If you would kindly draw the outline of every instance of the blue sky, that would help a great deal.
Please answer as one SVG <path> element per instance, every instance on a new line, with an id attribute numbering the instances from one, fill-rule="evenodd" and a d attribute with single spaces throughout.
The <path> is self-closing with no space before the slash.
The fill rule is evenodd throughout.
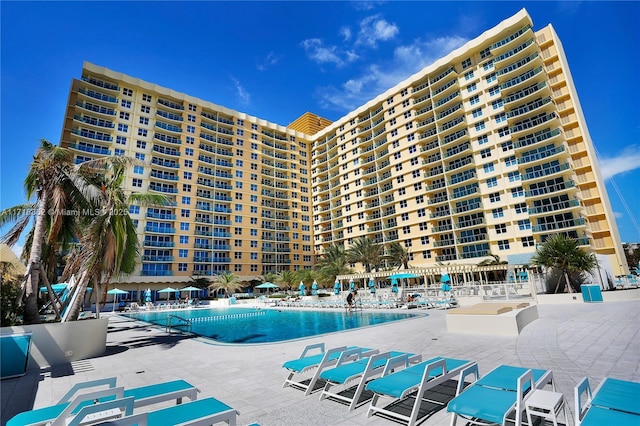
<path id="1" fill-rule="evenodd" d="M 636 26 L 640 16 L 640 2 L 336 2 L 1 2 L 1 94 L 0 209 L 24 202 L 23 179 L 41 137 L 58 143 L 71 79 L 80 77 L 83 60 L 280 124 L 286 125 L 308 110 L 334 121 L 445 54 L 525 7 L 533 19 L 536 30 L 551 22 L 561 38 L 593 141 L 600 156 L 602 171 L 623 242 L 640 242 L 640 190 L 640 142 L 639 71 L 640 33 Z"/>

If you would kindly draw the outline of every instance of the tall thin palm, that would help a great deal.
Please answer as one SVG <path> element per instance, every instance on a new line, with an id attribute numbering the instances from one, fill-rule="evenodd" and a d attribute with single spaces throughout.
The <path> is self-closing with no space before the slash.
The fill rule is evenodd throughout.
<path id="1" fill-rule="evenodd" d="M 80 215 L 74 212 L 82 212 L 89 204 L 91 197 L 96 194 L 87 183 L 83 176 L 73 164 L 73 156 L 71 152 L 43 139 L 34 157 L 24 183 L 27 199 L 36 198 L 33 203 L 10 208 L 0 212 L 0 225 L 16 222 L 1 241 L 11 245 L 16 243 L 33 218 L 34 220 L 33 230 L 28 242 L 30 246 L 28 261 L 29 280 L 24 289 L 25 302 L 23 323 L 28 324 L 39 323 L 37 299 L 40 279 L 40 268 L 44 252 L 49 260 L 54 255 L 59 244 L 65 245 L 75 237 L 75 225 Z"/>
<path id="2" fill-rule="evenodd" d="M 142 193 L 127 193 L 123 190 L 126 169 L 129 161 L 122 157 L 116 157 L 109 160 L 106 164 L 107 170 L 101 169 L 94 169 L 108 172 L 106 174 L 98 173 L 94 175 L 94 182 L 100 189 L 99 203 L 93 214 L 85 217 L 85 226 L 80 242 L 82 249 L 75 254 L 80 257 L 82 267 L 93 281 L 96 287 L 96 311 L 99 316 L 100 308 L 100 297 L 112 278 L 121 274 L 128 274 L 134 271 L 139 253 L 139 246 L 136 228 L 129 214 L 129 205 L 133 204 L 144 205 L 161 205 L 167 202 L 165 197 L 158 195 Z M 85 282 L 69 315 L 72 320 L 78 313 L 86 288 Z"/>
<path id="3" fill-rule="evenodd" d="M 238 291 L 242 289 L 242 284 L 237 276 L 232 273 L 227 271 L 219 275 L 217 275 L 213 278 L 212 283 L 210 287 L 213 291 L 217 293 L 221 290 L 225 293 L 225 297 L 229 297 L 231 293 Z"/>
<path id="4" fill-rule="evenodd" d="M 407 269 L 409 268 L 409 261 L 411 257 L 411 252 L 397 242 L 390 243 L 387 254 L 384 257 L 389 263 L 392 267 Z"/>
<path id="5" fill-rule="evenodd" d="M 554 293 L 557 293 L 561 287 L 563 277 L 570 291 L 573 284 L 570 278 L 571 273 L 580 275 L 584 272 L 591 272 L 597 265 L 597 260 L 593 254 L 588 252 L 578 245 L 578 241 L 562 234 L 557 234 L 550 237 L 542 244 L 537 249 L 535 254 L 531 259 L 532 263 L 542 266 L 549 269 L 554 269 L 559 273 L 558 280 Z"/>
<path id="6" fill-rule="evenodd" d="M 361 263 L 367 272 L 371 272 L 372 268 L 378 270 L 382 257 L 383 249 L 382 245 L 374 243 L 372 240 L 366 237 L 362 237 L 351 244 L 347 251 L 347 261 L 350 263 Z"/>

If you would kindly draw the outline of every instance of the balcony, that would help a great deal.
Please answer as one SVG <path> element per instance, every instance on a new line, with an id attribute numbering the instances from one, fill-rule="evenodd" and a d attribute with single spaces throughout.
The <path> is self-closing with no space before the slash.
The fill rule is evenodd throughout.
<path id="1" fill-rule="evenodd" d="M 555 162 L 543 164 L 542 166 L 536 166 L 536 169 L 534 170 L 527 169 L 526 173 L 522 174 L 522 179 L 523 181 L 542 178 L 565 171 L 571 169 L 570 163 L 559 163 Z"/>
<path id="2" fill-rule="evenodd" d="M 584 226 L 586 222 L 584 218 L 578 218 L 574 219 L 556 222 L 547 223 L 535 225 L 532 226 L 532 231 L 535 233 L 543 232 L 552 231 L 570 228 Z"/>
<path id="3" fill-rule="evenodd" d="M 179 126 L 174 125 L 167 123 L 162 122 L 160 121 L 155 121 L 155 126 L 164 130 L 170 131 L 172 132 L 181 133 L 183 129 Z"/>
<path id="4" fill-rule="evenodd" d="M 177 194 L 178 193 L 178 189 L 174 187 L 166 185 L 158 185 L 153 182 L 152 181 L 149 185 L 149 190 L 154 191 L 165 193 L 173 194 Z"/>
<path id="5" fill-rule="evenodd" d="M 148 211 L 147 210 L 146 217 L 149 218 L 165 220 L 176 220 L 176 214 L 159 213 Z"/>
<path id="6" fill-rule="evenodd" d="M 98 87 L 109 90 L 119 92 L 120 88 L 117 84 L 112 83 L 96 79 L 92 77 L 82 76 L 81 79 L 83 81 L 91 84 Z"/>
<path id="7" fill-rule="evenodd" d="M 142 270 L 141 273 L 142 276 L 173 276 L 173 271 L 169 270 Z"/>
<path id="8" fill-rule="evenodd" d="M 175 243 L 171 241 L 162 241 L 144 240 L 143 245 L 146 247 L 156 247 L 171 248 L 175 247 Z"/>
<path id="9" fill-rule="evenodd" d="M 150 177 L 160 179 L 174 181 L 178 181 L 179 179 L 177 175 L 169 173 L 165 173 L 154 170 L 152 170 L 150 174 Z"/>
<path id="10" fill-rule="evenodd" d="M 551 130 L 548 128 L 538 132 L 518 138 L 514 143 L 514 149 L 518 149 L 522 148 L 542 142 L 549 140 L 561 134 L 561 130 L 558 128 Z"/>
<path id="11" fill-rule="evenodd" d="M 144 232 L 160 233 L 169 234 L 173 234 L 177 231 L 176 230 L 175 228 L 165 227 L 159 227 L 147 225 L 144 229 L 146 231 Z"/>
<path id="12" fill-rule="evenodd" d="M 173 256 L 159 256 L 147 255 L 143 255 L 142 257 L 142 261 L 149 262 L 173 262 L 174 258 Z"/>
<path id="13" fill-rule="evenodd" d="M 80 115 L 74 115 L 74 120 L 79 121 L 86 124 L 104 128 L 108 128 L 112 129 L 115 127 L 113 122 L 107 120 L 94 118 L 95 117 Z"/>
<path id="14" fill-rule="evenodd" d="M 161 110 L 156 110 L 156 114 L 164 118 L 172 120 L 182 122 L 184 118 L 180 115 L 174 114 L 174 113 Z"/>
<path id="15" fill-rule="evenodd" d="M 184 110 L 184 106 L 175 102 L 159 98 L 157 102 L 158 105 L 160 105 L 173 109 L 180 110 Z"/>
<path id="16" fill-rule="evenodd" d="M 100 105 L 96 105 L 88 102 L 77 101 L 75 106 L 94 112 L 101 114 L 112 116 L 116 116 L 116 111 L 112 108 L 105 107 Z"/>
<path id="17" fill-rule="evenodd" d="M 546 196 L 557 192 L 561 192 L 566 190 L 575 188 L 575 183 L 571 180 L 569 181 L 556 183 L 556 184 L 542 186 L 525 191 L 525 197 L 530 198 L 542 196 Z"/>
<path id="18" fill-rule="evenodd" d="M 526 152 L 521 156 L 517 159 L 518 164 L 525 164 L 529 163 L 536 162 L 552 157 L 565 152 L 565 145 L 556 146 L 552 144 L 545 147 Z"/>
<path id="19" fill-rule="evenodd" d="M 571 209 L 578 207 L 580 207 L 580 202 L 576 199 L 569 200 L 559 201 L 554 203 L 531 207 L 528 210 L 529 215 L 538 215 L 562 211 L 562 210 Z"/>
<path id="20" fill-rule="evenodd" d="M 151 164 L 164 167 L 171 168 L 178 168 L 181 166 L 176 161 L 172 161 L 160 159 L 161 158 L 152 157 Z"/>
<path id="21" fill-rule="evenodd" d="M 69 148 L 95 154 L 104 155 L 108 156 L 111 155 L 111 151 L 104 147 L 97 146 L 84 144 L 83 142 L 79 144 L 68 144 Z"/>
<path id="22" fill-rule="evenodd" d="M 78 93 L 82 94 L 89 97 L 105 102 L 112 103 L 116 103 L 119 101 L 116 97 L 88 89 L 83 88 L 79 88 Z"/>
<path id="23" fill-rule="evenodd" d="M 87 138 L 100 141 L 105 141 L 110 142 L 114 139 L 110 135 L 105 133 L 82 129 L 72 129 L 70 133 L 77 135 Z"/>

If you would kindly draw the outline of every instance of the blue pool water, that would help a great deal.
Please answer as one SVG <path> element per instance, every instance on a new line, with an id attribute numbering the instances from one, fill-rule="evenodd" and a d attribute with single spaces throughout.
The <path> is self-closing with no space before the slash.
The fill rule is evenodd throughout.
<path id="1" fill-rule="evenodd" d="M 312 311 L 242 308 L 215 308 L 211 309 L 192 309 L 179 311 L 127 313 L 125 316 L 164 327 L 170 314 L 192 321 L 191 331 L 197 335 L 213 339 L 219 342 L 239 344 L 246 343 L 264 343 L 290 340 L 380 324 L 387 322 L 412 318 L 416 316 L 405 312 L 361 311 L 349 313 L 342 311 Z M 179 324 L 180 320 L 170 319 L 174 325 Z M 186 330 L 185 326 L 179 329 Z"/>

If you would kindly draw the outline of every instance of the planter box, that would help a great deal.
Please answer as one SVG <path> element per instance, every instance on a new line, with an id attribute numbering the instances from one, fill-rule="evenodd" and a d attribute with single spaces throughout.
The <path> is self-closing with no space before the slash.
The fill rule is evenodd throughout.
<path id="1" fill-rule="evenodd" d="M 16 334 L 31 333 L 31 347 L 27 369 L 38 369 L 102 355 L 106 349 L 106 343 L 108 323 L 108 317 L 104 318 L 60 323 L 51 323 L 6 327 L 0 328 L 0 334 Z"/>

